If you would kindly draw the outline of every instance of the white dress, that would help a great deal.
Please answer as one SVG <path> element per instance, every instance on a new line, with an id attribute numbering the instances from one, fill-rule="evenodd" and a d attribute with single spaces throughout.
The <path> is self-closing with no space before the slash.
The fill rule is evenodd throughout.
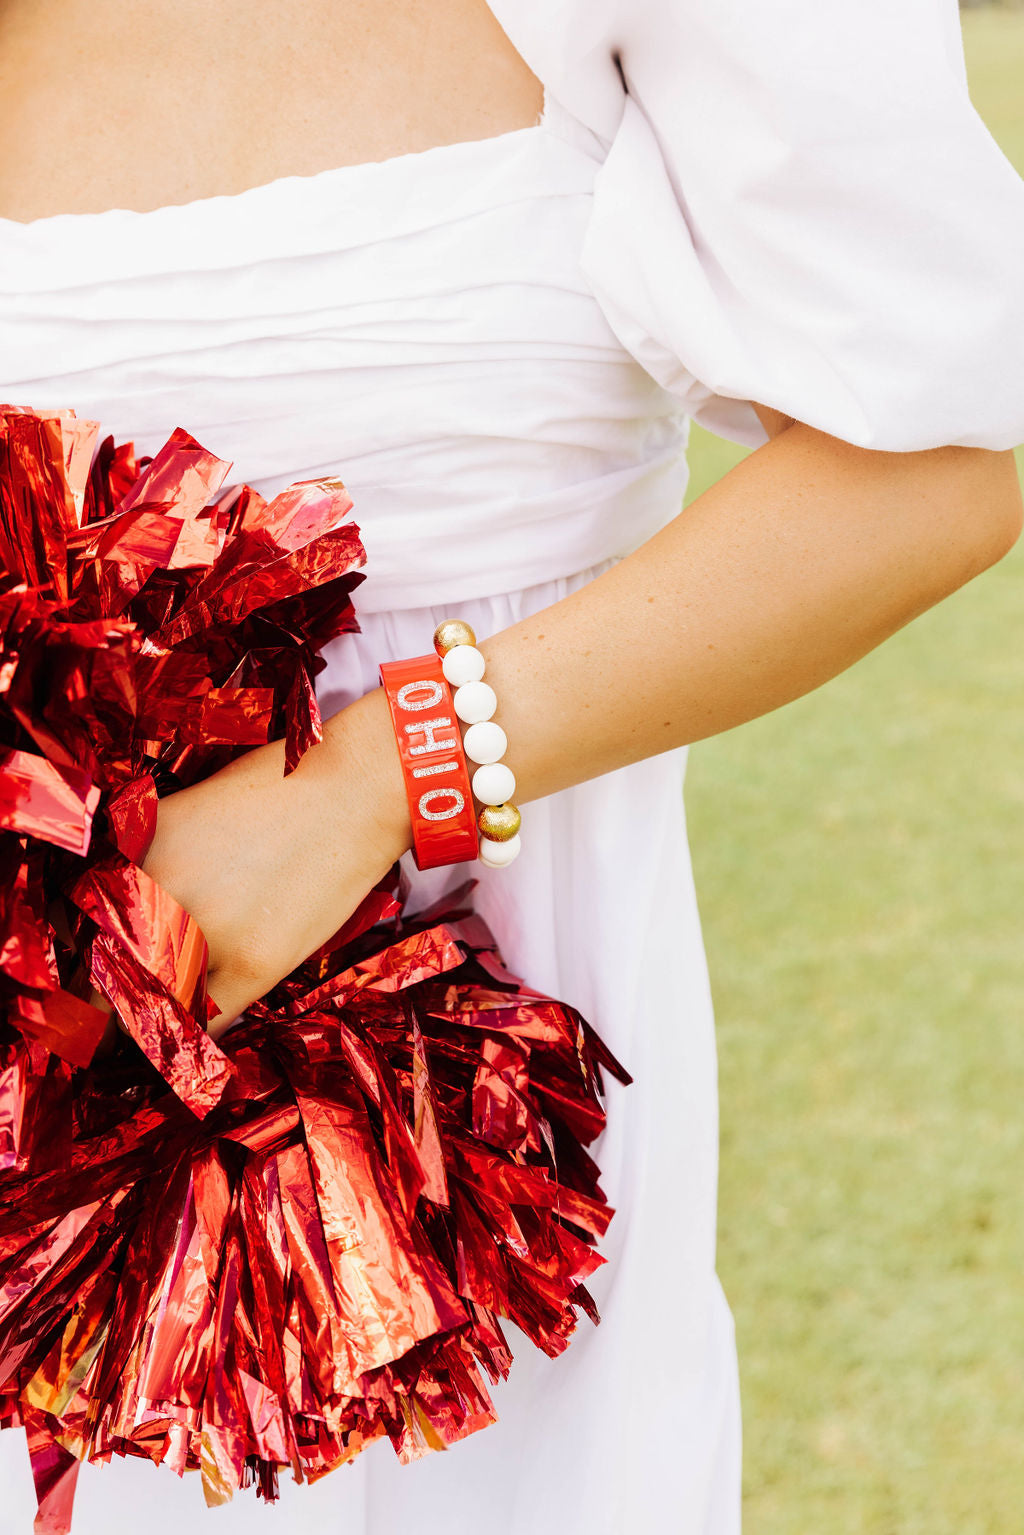
<path id="1" fill-rule="evenodd" d="M 538 127 L 143 214 L 119 212 L 0 224 L 0 398 L 36 406 L 69 405 L 150 452 L 180 423 L 266 493 L 296 478 L 341 473 L 351 491 L 368 551 L 368 579 L 355 595 L 363 632 L 334 643 L 320 687 L 327 712 L 375 684 L 379 660 L 423 652 L 444 614 L 466 616 L 482 638 L 557 600 L 679 513 L 684 488 L 687 420 L 680 405 L 621 347 L 581 275 L 579 258 L 602 148 L 578 123 L 551 105 Z M 221 1535 L 265 1526 L 282 1535 L 388 1535 L 401 1526 L 429 1535 L 623 1535 L 628 1529 L 730 1535 L 739 1528 L 739 1408 L 732 1322 L 715 1276 L 716 1090 L 712 1008 L 686 844 L 682 798 L 685 751 L 672 752 L 526 807 L 523 856 L 511 870 L 478 872 L 478 902 L 512 967 L 532 984 L 580 1006 L 636 1077 L 634 1087 L 611 1091 L 610 1125 L 598 1153 L 615 1216 L 594 1290 L 605 1320 L 596 1330 L 585 1320 L 567 1355 L 551 1363 L 521 1341 L 511 1383 L 496 1393 L 500 1422 L 446 1453 L 402 1469 L 385 1443 L 312 1488 L 292 1488 L 270 1509 L 241 1494 L 229 1508 L 205 1512 L 199 1483 L 132 1461 L 82 1470 L 76 1506 L 76 1535 L 170 1535 L 190 1520 Z M 5 1535 L 28 1535 L 34 1507 L 23 1444 L 13 1431 L 0 1437 Z M 466 875 L 465 866 L 416 877 L 417 900 Z"/>

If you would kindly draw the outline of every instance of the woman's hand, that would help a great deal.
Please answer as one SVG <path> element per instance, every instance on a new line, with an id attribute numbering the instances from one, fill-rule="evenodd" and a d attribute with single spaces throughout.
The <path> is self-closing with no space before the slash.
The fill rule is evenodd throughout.
<path id="1" fill-rule="evenodd" d="M 380 691 L 368 695 L 326 723 L 323 743 L 309 751 L 294 773 L 285 778 L 283 742 L 254 750 L 208 780 L 161 801 L 155 838 L 144 863 L 145 870 L 197 920 L 209 944 L 209 993 L 221 1011 L 209 1028 L 212 1035 L 222 1034 L 238 1014 L 329 939 L 411 842 L 402 776 L 386 702 Z"/>

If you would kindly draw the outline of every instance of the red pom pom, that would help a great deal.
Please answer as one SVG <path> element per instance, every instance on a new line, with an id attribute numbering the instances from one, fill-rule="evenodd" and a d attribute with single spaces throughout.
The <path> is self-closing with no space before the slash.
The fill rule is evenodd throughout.
<path id="1" fill-rule="evenodd" d="M 507 1375 L 512 1361 L 498 1318 L 508 1318 L 550 1356 L 565 1349 L 581 1310 L 598 1320 L 585 1283 L 601 1261 L 595 1246 L 611 1216 L 586 1147 L 603 1128 L 602 1067 L 630 1079 L 575 1010 L 523 988 L 504 969 L 485 927 L 460 901 L 405 923 L 394 884 L 374 890 L 334 939 L 251 1009 L 218 1046 L 206 1033 L 205 943 L 195 923 L 137 867 L 152 837 L 157 796 L 207 776 L 244 748 L 283 735 L 289 771 L 321 733 L 313 683 L 322 644 L 356 625 L 350 598 L 364 554 L 339 482 L 298 484 L 268 504 L 250 490 L 215 500 L 229 469 L 180 430 L 148 465 L 107 441 L 93 457 L 96 429 L 66 413 L 44 416 L 2 408 L 0 412 L 0 935 L 4 958 L 0 1023 L 0 1425 L 25 1424 L 47 1528 L 67 1529 L 78 1461 L 127 1453 L 201 1472 L 207 1501 L 223 1501 L 245 1484 L 272 1498 L 280 1470 L 313 1480 L 386 1435 L 403 1460 L 449 1445 L 495 1418 L 485 1382 Z M 94 985 L 112 1002 L 127 1032 L 98 1054 L 107 1019 L 88 999 Z"/>

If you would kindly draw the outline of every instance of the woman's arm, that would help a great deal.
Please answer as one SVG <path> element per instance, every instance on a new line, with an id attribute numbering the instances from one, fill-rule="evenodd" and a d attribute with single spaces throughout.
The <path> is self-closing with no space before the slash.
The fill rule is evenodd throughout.
<path id="1" fill-rule="evenodd" d="M 580 592 L 484 643 L 489 679 L 496 690 L 521 798 L 531 799 L 685 742 L 700 740 L 783 705 L 841 672 L 902 626 L 1005 555 L 1021 531 L 1021 496 L 1012 454 L 954 448 L 895 455 L 859 449 L 769 412 L 760 413 L 773 440 L 743 461 L 644 546 Z"/>
<path id="2" fill-rule="evenodd" d="M 859 449 L 767 410 L 760 412 L 771 440 L 726 475 L 654 538 L 575 594 L 483 642 L 521 803 L 751 719 L 814 689 L 1007 553 L 1022 530 L 1021 498 L 1012 454 L 957 448 L 893 455 Z M 324 742 L 285 780 L 280 745 L 252 752 L 215 778 L 164 802 L 147 869 L 195 915 L 211 943 L 211 991 L 229 1019 L 331 935 L 410 841 L 404 794 L 386 701 L 378 689 L 328 721 Z"/>

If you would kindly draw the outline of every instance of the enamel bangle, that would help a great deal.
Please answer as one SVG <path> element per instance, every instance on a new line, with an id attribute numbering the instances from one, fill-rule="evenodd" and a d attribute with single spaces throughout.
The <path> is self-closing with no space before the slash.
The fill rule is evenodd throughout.
<path id="1" fill-rule="evenodd" d="M 474 859 L 478 854 L 477 831 L 468 768 L 451 691 L 437 654 L 380 664 L 380 677 L 391 712 L 409 806 L 416 864 L 421 870 Z"/>

